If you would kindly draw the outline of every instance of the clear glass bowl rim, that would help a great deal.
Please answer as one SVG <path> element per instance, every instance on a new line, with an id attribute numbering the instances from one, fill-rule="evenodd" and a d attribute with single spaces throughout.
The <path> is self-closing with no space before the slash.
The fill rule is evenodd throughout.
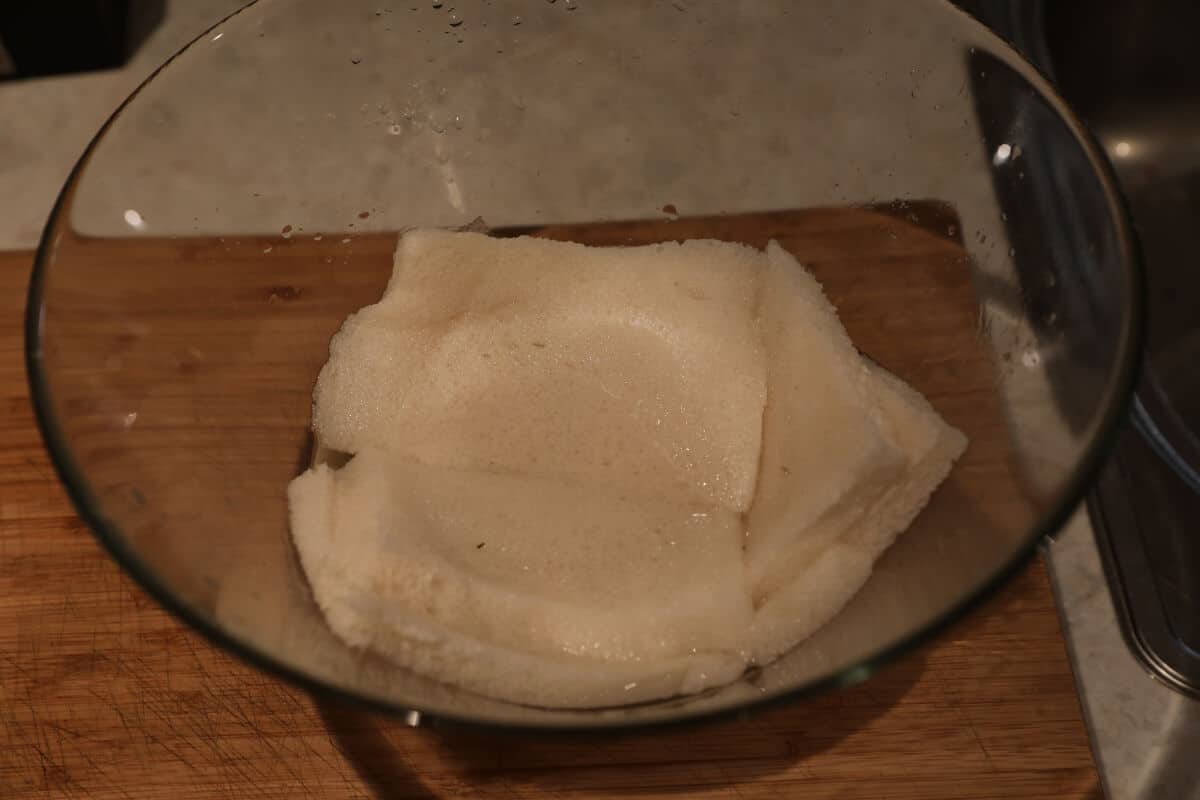
<path id="1" fill-rule="evenodd" d="M 974 18 L 980 36 L 1023 66 L 1036 79 L 1038 94 L 1051 101 L 1089 158 L 1113 216 L 1118 247 L 1125 272 L 1126 321 L 1118 340 L 1117 368 L 1107 386 L 1098 423 L 1055 504 L 1031 526 L 1026 539 L 1011 558 L 943 614 L 906 637 L 833 674 L 759 700 L 752 700 L 732 708 L 683 712 L 669 719 L 637 720 L 598 718 L 595 724 L 539 722 L 516 725 L 443 713 L 431 714 L 416 706 L 405 706 L 353 693 L 313 678 L 232 635 L 182 601 L 129 546 L 117 526 L 101 513 L 99 502 L 91 495 L 86 475 L 73 458 L 69 442 L 54 416 L 49 381 L 41 357 L 43 299 L 55 249 L 54 232 L 89 159 L 116 119 L 177 58 L 223 24 L 259 4 L 254 0 L 214 23 L 154 70 L 109 116 L 76 162 L 56 199 L 38 245 L 28 289 L 24 327 L 26 372 L 36 421 L 57 474 L 79 516 L 122 569 L 163 608 L 216 645 L 253 666 L 319 697 L 334 697 L 413 722 L 415 716 L 424 724 L 436 721 L 507 731 L 596 732 L 659 728 L 735 717 L 863 681 L 894 659 L 932 639 L 980 605 L 1028 564 L 1041 543 L 1063 526 L 1081 504 L 1114 445 L 1118 430 L 1133 406 L 1134 391 L 1142 366 L 1146 308 L 1144 264 L 1128 208 L 1111 165 L 1096 139 L 1040 70 Z M 940 0 L 950 12 L 971 16 L 944 0 Z"/>

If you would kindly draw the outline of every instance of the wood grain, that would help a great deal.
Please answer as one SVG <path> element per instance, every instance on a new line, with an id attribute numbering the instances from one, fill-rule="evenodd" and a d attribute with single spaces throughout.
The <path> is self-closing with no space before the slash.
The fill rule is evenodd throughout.
<path id="1" fill-rule="evenodd" d="M 1101 796 L 1044 568 L 1035 563 L 977 613 L 865 684 L 735 721 L 624 735 L 569 737 L 503 735 L 447 728 L 419 730 L 332 700 L 319 701 L 218 651 L 156 606 L 100 549 L 65 499 L 34 426 L 21 358 L 21 316 L 30 255 L 0 255 L 0 728 L 0 796 L 116 798 L 582 797 L 819 798 L 1079 798 Z M 286 298 L 254 297 L 254 301 L 287 306 L 292 282 L 278 284 Z"/>

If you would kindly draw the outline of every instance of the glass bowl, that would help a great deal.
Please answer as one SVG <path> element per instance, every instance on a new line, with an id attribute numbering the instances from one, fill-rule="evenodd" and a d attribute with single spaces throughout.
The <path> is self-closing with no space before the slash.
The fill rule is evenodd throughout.
<path id="1" fill-rule="evenodd" d="M 74 169 L 45 230 L 28 301 L 28 366 L 39 422 L 70 497 L 113 556 L 159 601 L 217 642 L 252 662 L 311 688 L 331 690 L 389 710 L 468 722 L 522 727 L 597 728 L 695 719 L 854 681 L 939 628 L 1009 576 L 1078 503 L 1126 407 L 1139 350 L 1142 291 L 1131 233 L 1106 161 L 1046 81 L 987 29 L 941 0 L 601 2 L 597 0 L 404 0 L 260 0 L 216 25 L 162 67 L 112 116 Z M 971 447 L 922 515 L 885 555 L 862 591 L 828 626 L 777 661 L 719 690 L 634 706 L 580 711 L 524 707 L 477 696 L 347 648 L 328 631 L 308 592 L 287 529 L 285 486 L 310 461 L 310 394 L 331 337 L 348 313 L 379 298 L 399 231 L 412 227 L 473 225 L 504 234 L 527 232 L 600 244 L 712 236 L 761 244 L 776 237 L 816 273 L 862 351 L 923 391 L 946 419 L 970 435 Z"/>

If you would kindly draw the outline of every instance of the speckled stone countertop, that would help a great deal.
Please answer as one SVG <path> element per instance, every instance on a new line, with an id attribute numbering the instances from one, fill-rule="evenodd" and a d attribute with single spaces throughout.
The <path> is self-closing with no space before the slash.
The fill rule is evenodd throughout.
<path id="1" fill-rule="evenodd" d="M 1190 800 L 1200 795 L 1200 704 L 1155 681 L 1123 642 L 1087 513 L 1080 509 L 1048 548 L 1048 560 L 1097 762 L 1109 796 L 1115 800 L 1152 799 Z"/>

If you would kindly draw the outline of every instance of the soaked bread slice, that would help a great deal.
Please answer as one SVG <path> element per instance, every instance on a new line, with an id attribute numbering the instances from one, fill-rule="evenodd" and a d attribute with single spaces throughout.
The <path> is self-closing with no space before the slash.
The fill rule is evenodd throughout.
<path id="1" fill-rule="evenodd" d="M 352 453 L 369 446 L 385 448 L 436 465 L 572 478 L 612 490 L 653 498 L 747 510 L 755 491 L 766 380 L 765 356 L 754 318 L 763 254 L 751 248 L 709 240 L 626 248 L 599 248 L 527 238 L 496 239 L 478 234 L 414 231 L 402 237 L 393 278 L 382 300 L 351 317 L 331 343 L 331 357 L 320 376 L 314 397 L 314 428 L 327 447 Z"/>
<path id="2" fill-rule="evenodd" d="M 835 616 L 869 578 L 874 563 L 917 516 L 968 444 L 965 436 L 942 419 L 923 396 L 880 366 L 867 365 L 872 401 L 881 414 L 885 435 L 903 458 L 902 470 L 881 491 L 869 484 L 861 501 L 842 503 L 812 530 L 795 534 L 799 537 L 814 535 L 822 542 L 791 562 L 792 571 L 777 589 L 759 598 L 748 646 L 756 663 L 766 663 L 802 641 Z"/>
<path id="3" fill-rule="evenodd" d="M 534 705 L 580 708 L 624 704 L 696 691 L 733 680 L 750 663 L 767 663 L 830 621 L 868 578 L 874 562 L 919 512 L 967 443 L 913 389 L 858 354 L 816 280 L 775 242 L 763 252 L 711 240 L 627 248 L 599 248 L 527 238 L 493 239 L 478 234 L 413 231 L 402 237 L 391 282 L 382 300 L 350 317 L 334 340 L 314 395 L 314 426 L 321 452 L 337 454 L 296 479 L 288 489 L 293 537 L 316 601 L 337 636 L 407 668 L 497 698 Z"/>
<path id="4" fill-rule="evenodd" d="M 557 480 L 478 471 L 461 471 L 410 462 L 380 449 L 367 448 L 337 471 L 321 465 L 296 479 L 289 490 L 293 536 L 315 598 L 335 632 L 348 643 L 373 650 L 411 668 L 501 698 L 527 702 L 594 705 L 625 703 L 669 679 L 676 681 L 672 693 L 734 676 L 746 665 L 742 645 L 753 615 L 740 569 L 742 526 L 737 515 L 717 509 L 635 499 Z M 497 654 L 482 664 L 458 659 L 466 651 Z M 507 662 L 515 667 L 509 675 L 499 672 Z"/>
<path id="5" fill-rule="evenodd" d="M 872 390 L 870 374 L 817 281 L 789 254 L 773 242 L 767 248 L 767 262 L 758 316 L 768 360 L 768 397 L 763 418 L 761 464 L 757 490 L 748 518 L 746 548 L 747 571 L 755 599 L 758 604 L 778 589 L 827 544 L 830 536 L 839 533 L 817 523 L 830 514 L 848 514 L 853 507 L 871 503 L 899 476 L 905 464 L 905 452 L 887 435 Z"/>

